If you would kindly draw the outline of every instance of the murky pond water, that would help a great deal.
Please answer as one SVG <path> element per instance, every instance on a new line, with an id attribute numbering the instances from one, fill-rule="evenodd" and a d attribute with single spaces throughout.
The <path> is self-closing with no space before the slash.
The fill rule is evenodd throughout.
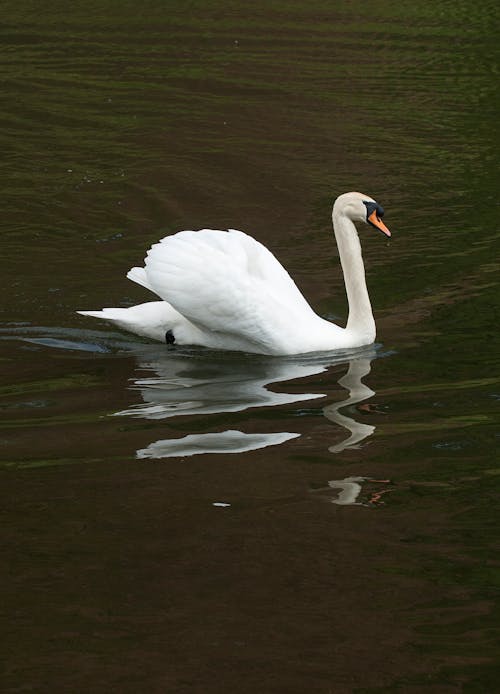
<path id="1" fill-rule="evenodd" d="M 7 637 L 3 691 L 212 692 L 495 691 L 500 670 L 498 399 L 498 149 L 493 139 L 498 117 L 497 6 L 489 2 L 339 2 L 229 4 L 215 1 L 178 4 L 89 3 L 77 8 L 57 3 L 6 3 L 2 28 L 2 283 L 0 339 L 3 512 L 3 542 L 7 573 L 2 621 Z M 368 283 L 378 327 L 377 345 L 363 350 L 292 358 L 270 358 L 148 343 L 77 315 L 75 310 L 131 305 L 150 298 L 124 277 L 153 241 L 182 228 L 242 228 L 267 245 L 287 267 L 314 308 L 323 315 L 345 322 L 347 305 L 329 218 L 334 197 L 348 190 L 361 190 L 383 203 L 393 240 L 361 231 Z"/>

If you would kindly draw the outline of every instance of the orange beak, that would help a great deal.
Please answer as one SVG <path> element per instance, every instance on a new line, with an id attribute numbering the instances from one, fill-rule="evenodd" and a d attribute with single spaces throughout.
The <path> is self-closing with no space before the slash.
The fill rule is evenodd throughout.
<path id="1" fill-rule="evenodd" d="M 377 215 L 376 211 L 375 209 L 369 217 L 368 216 L 368 221 L 375 227 L 384 233 L 387 237 L 391 237 L 391 232 L 383 222 Z"/>

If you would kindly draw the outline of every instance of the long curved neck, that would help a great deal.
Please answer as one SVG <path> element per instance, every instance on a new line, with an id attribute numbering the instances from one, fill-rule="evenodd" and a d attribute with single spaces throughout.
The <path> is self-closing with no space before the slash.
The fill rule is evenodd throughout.
<path id="1" fill-rule="evenodd" d="M 340 212 L 334 209 L 332 217 L 334 230 L 343 272 L 349 308 L 349 312 L 346 330 L 366 335 L 370 342 L 375 339 L 375 324 L 366 283 L 364 267 L 359 239 L 355 225 L 350 219 Z"/>

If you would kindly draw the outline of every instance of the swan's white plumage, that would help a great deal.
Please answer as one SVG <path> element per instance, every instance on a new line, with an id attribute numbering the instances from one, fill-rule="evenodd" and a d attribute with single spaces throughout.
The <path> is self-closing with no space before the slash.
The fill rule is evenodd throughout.
<path id="1" fill-rule="evenodd" d="M 199 329 L 227 335 L 247 342 L 262 351 L 273 353 L 286 351 L 297 330 L 297 326 L 306 319 L 315 321 L 316 317 L 289 275 L 272 254 L 262 244 L 238 230 L 221 231 L 205 229 L 197 232 L 184 231 L 163 239 L 149 250 L 145 262 L 145 274 L 155 293 L 169 303 Z"/>
<path id="2" fill-rule="evenodd" d="M 127 278 L 136 283 L 153 292 L 155 291 L 151 286 L 149 282 L 144 268 L 138 267 L 134 267 L 126 274 Z"/>
<path id="3" fill-rule="evenodd" d="M 176 328 L 187 323 L 186 319 L 181 315 L 169 304 L 163 301 L 154 301 L 145 303 L 127 308 L 105 308 L 100 311 L 78 311 L 79 314 L 103 319 L 123 329 L 145 337 L 165 342 L 165 334 L 167 330 Z"/>
<path id="4" fill-rule="evenodd" d="M 362 201 L 373 200 L 358 193 L 350 193 L 337 199 L 333 214 L 334 227 L 345 276 L 347 293 L 354 298 L 358 311 L 352 311 L 351 325 L 344 329 L 320 318 L 311 308 L 286 270 L 266 247 L 243 232 L 232 229 L 225 231 L 206 229 L 198 231 L 182 231 L 164 238 L 148 250 L 144 268 L 133 267 L 126 277 L 157 294 L 162 301 L 151 302 L 126 309 L 104 309 L 100 311 L 81 311 L 82 314 L 101 318 L 140 335 L 163 341 L 169 330 L 177 344 L 193 344 L 216 348 L 281 355 L 359 346 L 373 342 L 375 331 L 364 276 L 362 260 L 353 219 L 367 221 Z"/>

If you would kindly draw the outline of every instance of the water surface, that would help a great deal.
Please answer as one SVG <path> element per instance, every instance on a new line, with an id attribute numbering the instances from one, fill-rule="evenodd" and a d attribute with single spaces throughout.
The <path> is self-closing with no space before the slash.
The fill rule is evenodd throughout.
<path id="1" fill-rule="evenodd" d="M 497 8 L 493 3 L 328 2 L 231 4 L 213 1 L 166 8 L 165 3 L 93 3 L 69 8 L 61 3 L 8 5 L 3 10 L 1 144 L 3 294 L 0 309 L 0 411 L 7 575 L 3 621 L 7 639 L 4 691 L 247 692 L 494 691 L 499 670 L 498 455 L 498 155 L 494 137 L 498 116 Z M 377 345 L 362 351 L 280 359 L 151 344 L 77 315 L 74 311 L 147 301 L 147 293 L 124 278 L 160 237 L 184 228 L 242 228 L 266 244 L 287 267 L 316 311 L 342 323 L 346 318 L 344 290 L 331 230 L 330 211 L 335 195 L 359 189 L 383 203 L 392 241 L 361 229 L 368 282 L 378 328 Z"/>

